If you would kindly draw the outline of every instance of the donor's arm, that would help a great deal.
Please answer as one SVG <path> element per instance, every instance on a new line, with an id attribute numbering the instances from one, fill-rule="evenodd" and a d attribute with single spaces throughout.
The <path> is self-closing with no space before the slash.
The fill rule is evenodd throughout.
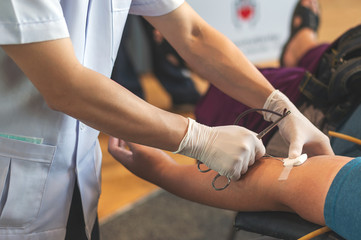
<path id="1" fill-rule="evenodd" d="M 339 156 L 317 156 L 309 158 L 304 164 L 293 168 L 289 175 L 287 180 L 279 181 L 278 179 L 284 167 L 281 161 L 273 158 L 265 157 L 255 163 L 239 181 L 232 181 L 228 188 L 222 191 L 215 191 L 211 184 L 216 172 L 200 173 L 195 165 L 181 165 L 177 163 L 167 154 L 161 150 L 130 143 L 114 138 L 109 139 L 109 151 L 119 162 L 136 175 L 174 194 L 186 199 L 211 206 L 237 211 L 280 211 L 295 212 L 303 218 L 316 224 L 325 225 L 325 221 L 323 212 L 325 200 L 332 181 L 338 172 L 351 158 Z"/>

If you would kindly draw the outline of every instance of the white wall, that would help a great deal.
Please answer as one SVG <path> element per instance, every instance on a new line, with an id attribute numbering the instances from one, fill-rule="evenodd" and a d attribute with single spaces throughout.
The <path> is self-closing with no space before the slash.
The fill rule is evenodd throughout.
<path id="1" fill-rule="evenodd" d="M 264 62 L 278 59 L 281 50 L 283 45 L 288 38 L 291 18 L 295 5 L 299 0 L 186 0 L 208 23 L 230 38 L 243 52 L 253 63 Z"/>

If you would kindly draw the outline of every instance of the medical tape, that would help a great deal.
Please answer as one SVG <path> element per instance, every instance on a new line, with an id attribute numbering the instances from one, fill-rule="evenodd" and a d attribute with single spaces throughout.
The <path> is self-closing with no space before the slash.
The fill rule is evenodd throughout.
<path id="1" fill-rule="evenodd" d="M 296 166 L 302 165 L 307 159 L 307 154 L 302 154 L 302 155 L 296 158 L 292 159 L 286 158 L 282 160 L 284 167 L 284 168 L 279 177 L 278 180 L 281 181 L 287 180 L 290 173 L 293 167 Z"/>

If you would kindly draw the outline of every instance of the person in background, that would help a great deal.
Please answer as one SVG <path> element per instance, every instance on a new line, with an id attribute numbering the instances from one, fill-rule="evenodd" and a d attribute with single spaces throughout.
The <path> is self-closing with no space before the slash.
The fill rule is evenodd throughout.
<path id="1" fill-rule="evenodd" d="M 265 154 L 264 145 L 254 132 L 239 126 L 208 127 L 193 120 L 152 106 L 109 78 L 113 68 L 125 22 L 129 13 L 142 16 L 156 28 L 195 72 L 239 101 L 253 108 L 264 108 L 279 112 L 286 108 L 292 112 L 279 126 L 286 140 L 291 143 L 288 154 L 292 158 L 298 157 L 305 150 L 309 155 L 333 154 L 328 137 L 321 132 L 304 117 L 284 94 L 276 90 L 231 41 L 208 24 L 184 0 L 155 0 L 151 1 L 137 0 L 108 1 L 98 0 L 86 1 L 60 0 L 5 0 L 0 2 L 0 134 L 0 181 L 1 195 L 0 238 L 13 240 L 28 239 L 51 240 L 74 239 L 90 239 L 96 230 L 97 208 L 100 191 L 101 152 L 98 140 L 99 131 L 132 142 L 171 151 L 197 159 L 212 169 L 233 180 L 239 180 L 251 165 Z M 76 216 L 84 221 L 72 220 L 74 207 Z M 265 115 L 267 121 L 275 121 L 274 117 Z M 67 229 L 67 223 L 71 225 L 72 229 Z"/>
<path id="2" fill-rule="evenodd" d="M 128 47 L 131 40 L 132 42 L 132 31 L 138 30 L 143 32 L 146 38 L 144 43 L 149 47 L 151 71 L 170 95 L 172 104 L 171 110 L 177 112 L 190 111 L 194 111 L 194 106 L 200 98 L 200 94 L 197 89 L 192 79 L 190 70 L 184 61 L 174 49 L 154 27 L 147 22 L 144 18 L 137 16 L 128 16 L 125 26 L 122 38 L 122 43 L 119 48 L 116 60 L 114 66 L 111 78 L 141 98 L 145 99 L 144 93 L 134 61 L 131 56 L 131 51 Z"/>

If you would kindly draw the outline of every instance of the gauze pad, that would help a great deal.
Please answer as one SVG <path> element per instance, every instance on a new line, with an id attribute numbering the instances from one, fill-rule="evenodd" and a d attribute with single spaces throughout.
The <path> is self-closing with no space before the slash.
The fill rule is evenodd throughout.
<path id="1" fill-rule="evenodd" d="M 284 167 L 284 168 L 279 177 L 278 180 L 282 181 L 283 180 L 287 180 L 290 172 L 292 170 L 293 166 L 298 166 L 304 163 L 307 159 L 307 154 L 302 154 L 302 155 L 296 158 L 292 159 L 287 158 L 282 160 Z"/>

